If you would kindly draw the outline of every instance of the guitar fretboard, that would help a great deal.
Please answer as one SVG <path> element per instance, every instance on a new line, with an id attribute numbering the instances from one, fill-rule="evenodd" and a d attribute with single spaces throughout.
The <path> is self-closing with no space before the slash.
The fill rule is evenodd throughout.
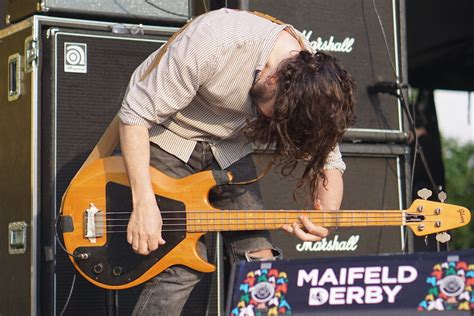
<path id="1" fill-rule="evenodd" d="M 306 216 L 315 224 L 325 227 L 350 227 L 381 226 L 400 226 L 405 224 L 405 212 L 397 210 L 393 211 L 388 210 L 380 211 L 319 211 L 293 210 L 251 210 L 247 211 L 237 210 L 222 210 L 218 211 L 187 211 L 187 232 L 194 232 L 234 231 L 251 230 L 266 230 L 279 229 L 285 224 L 300 223 L 299 218 L 302 215 Z"/>

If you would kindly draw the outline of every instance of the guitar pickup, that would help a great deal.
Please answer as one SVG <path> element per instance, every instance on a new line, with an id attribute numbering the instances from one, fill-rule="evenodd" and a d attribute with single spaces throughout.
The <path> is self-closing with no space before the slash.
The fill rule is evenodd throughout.
<path id="1" fill-rule="evenodd" d="M 104 221 L 105 222 L 102 218 L 102 211 L 97 208 L 93 203 L 90 203 L 90 207 L 84 211 L 84 237 L 89 239 L 90 243 L 96 243 L 97 241 L 96 239 L 103 236 L 105 231 Z"/>

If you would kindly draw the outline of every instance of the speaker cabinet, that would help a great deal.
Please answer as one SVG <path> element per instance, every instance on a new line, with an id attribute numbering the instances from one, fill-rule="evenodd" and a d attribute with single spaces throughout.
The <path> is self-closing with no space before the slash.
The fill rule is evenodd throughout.
<path id="1" fill-rule="evenodd" d="M 406 182 L 405 174 L 407 159 L 407 148 L 403 146 L 391 145 L 342 144 L 341 149 L 347 168 L 344 174 L 344 196 L 341 209 L 346 210 L 394 210 L 403 209 L 406 205 Z M 405 252 L 409 240 L 402 227 L 367 227 L 365 228 L 340 228 L 334 231 L 324 240 L 320 242 L 303 242 L 283 231 L 272 231 L 272 237 L 275 245 L 283 250 L 284 259 L 305 258 L 335 256 L 343 256 Z M 261 180 L 260 186 L 263 196 L 266 209 L 310 209 L 310 203 L 304 201 L 305 196 L 297 195 L 297 202 L 292 198 L 297 182 L 296 178 L 287 177 L 283 178 L 278 168 L 273 168 L 268 175 Z M 254 159 L 259 170 L 264 169 L 270 159 L 269 154 L 254 154 Z M 304 165 L 299 165 L 295 171 L 295 175 L 301 174 Z"/>
<path id="2" fill-rule="evenodd" d="M 122 99 L 132 72 L 149 54 L 164 44 L 173 29 L 162 28 L 159 35 L 137 36 L 114 34 L 107 30 L 96 30 L 89 22 L 82 25 L 45 25 L 40 32 L 42 48 L 41 63 L 41 118 L 41 183 L 42 187 L 41 202 L 41 234 L 44 247 L 56 253 L 55 260 L 42 265 L 42 283 L 48 290 L 42 292 L 42 308 L 45 314 L 61 311 L 67 300 L 74 270 L 69 259 L 54 241 L 54 219 L 59 210 L 62 196 L 70 181 L 87 157 L 120 107 Z M 100 314 L 106 311 L 104 290 L 94 286 L 78 276 L 68 307 L 68 313 L 77 314 Z M 130 289 L 118 293 L 121 312 L 130 313 L 140 289 Z"/>
<path id="3" fill-rule="evenodd" d="M 230 0 L 225 2 L 230 6 L 251 11 L 264 12 L 294 26 L 308 39 L 313 47 L 317 50 L 326 52 L 338 58 L 355 79 L 357 86 L 357 103 L 356 114 L 358 119 L 355 125 L 345 136 L 361 139 L 374 138 L 381 140 L 388 139 L 402 133 L 403 128 L 401 108 L 396 97 L 385 95 L 368 95 L 367 88 L 376 82 L 383 81 L 395 82 L 399 78 L 405 80 L 405 67 L 402 61 L 404 57 L 404 37 L 401 33 L 404 14 L 401 6 L 404 1 L 382 1 L 362 0 L 356 1 L 334 0 Z"/>

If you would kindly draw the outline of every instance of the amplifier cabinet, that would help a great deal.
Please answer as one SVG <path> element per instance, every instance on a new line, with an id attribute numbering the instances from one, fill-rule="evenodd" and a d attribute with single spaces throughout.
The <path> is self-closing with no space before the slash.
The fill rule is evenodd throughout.
<path id="1" fill-rule="evenodd" d="M 229 0 L 227 5 L 242 9 L 266 13 L 294 26 L 305 36 L 316 50 L 322 51 L 337 57 L 353 76 L 357 85 L 357 105 L 356 109 L 357 121 L 354 127 L 346 133 L 346 138 L 381 141 L 403 138 L 404 125 L 401 106 L 394 96 L 380 94 L 368 95 L 367 87 L 381 81 L 396 82 L 398 77 L 406 82 L 404 19 L 404 0 L 381 1 L 363 0 L 357 1 L 335 0 Z M 382 29 L 379 23 L 379 16 Z M 385 32 L 386 44 L 384 39 Z"/>
<path id="2" fill-rule="evenodd" d="M 124 19 L 138 23 L 150 22 L 167 23 L 185 23 L 191 16 L 191 8 L 189 0 L 20 0 L 9 0 L 7 10 L 7 20 L 11 22 L 17 22 L 25 18 L 35 14 L 57 15 L 68 16 L 75 16 L 79 15 L 85 17 Z M 1 19 L 5 19 L 3 15 Z"/>
<path id="3" fill-rule="evenodd" d="M 348 169 L 344 172 L 344 195 L 341 210 L 397 210 L 406 207 L 406 190 L 407 172 L 410 168 L 407 160 L 408 148 L 402 145 L 368 144 L 341 144 L 341 150 Z M 411 240 L 401 227 L 368 227 L 364 228 L 340 228 L 334 231 L 326 238 L 319 242 L 303 242 L 281 230 L 272 231 L 272 237 L 276 246 L 282 248 L 284 259 L 306 258 L 391 253 L 399 253 L 411 250 Z M 297 202 L 292 197 L 297 184 L 297 179 L 290 177 L 283 178 L 277 168 L 273 168 L 260 182 L 260 186 L 266 209 L 283 209 L 287 210 L 310 209 L 310 203 L 305 201 L 305 195 L 297 194 Z M 269 154 L 254 154 L 254 159 L 259 170 L 263 170 L 270 159 Z M 294 172 L 296 176 L 304 170 L 301 163 Z"/>
<path id="4" fill-rule="evenodd" d="M 0 291 L 0 315 L 55 315 L 60 313 L 68 296 L 74 271 L 72 264 L 56 242 L 54 232 L 54 221 L 59 210 L 62 195 L 69 182 L 88 155 L 118 110 L 132 72 L 149 54 L 160 47 L 177 29 L 168 27 L 143 26 L 144 35 L 114 34 L 112 23 L 35 16 L 0 31 L 0 57 L 2 61 L 0 65 L 0 136 L 0 237 L 0 254 L 2 287 Z M 67 311 L 68 315 L 84 314 L 95 315 L 105 314 L 105 291 L 90 284 L 78 275 Z M 140 289 L 119 291 L 120 312 L 130 314 Z M 123 25 L 132 30 L 135 25 Z"/>

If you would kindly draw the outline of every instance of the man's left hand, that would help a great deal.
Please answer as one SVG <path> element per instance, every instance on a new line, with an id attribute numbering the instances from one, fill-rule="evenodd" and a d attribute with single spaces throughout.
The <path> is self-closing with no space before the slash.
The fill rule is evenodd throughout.
<path id="1" fill-rule="evenodd" d="M 282 229 L 293 235 L 294 235 L 303 241 L 319 241 L 328 236 L 329 230 L 321 226 L 315 225 L 310 219 L 305 216 L 301 215 L 299 218 L 300 222 L 303 226 L 302 228 L 299 223 L 287 224 L 282 225 Z M 321 201 L 317 199 L 314 204 L 314 210 L 321 210 L 322 208 Z"/>

